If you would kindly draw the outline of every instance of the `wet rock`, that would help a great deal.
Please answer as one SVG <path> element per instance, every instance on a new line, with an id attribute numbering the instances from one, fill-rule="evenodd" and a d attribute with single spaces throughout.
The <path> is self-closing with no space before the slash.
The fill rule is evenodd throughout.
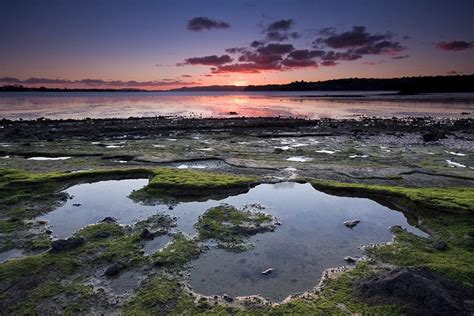
<path id="1" fill-rule="evenodd" d="M 105 217 L 104 219 L 99 222 L 112 223 L 116 223 L 117 221 L 117 219 L 113 217 Z"/>
<path id="2" fill-rule="evenodd" d="M 51 230 L 47 230 L 44 232 L 48 235 L 51 235 L 52 233 L 52 231 Z"/>
<path id="3" fill-rule="evenodd" d="M 443 132 L 435 131 L 431 131 L 422 135 L 423 139 L 426 142 L 430 142 L 437 141 L 440 139 L 446 138 L 446 134 Z"/>
<path id="4" fill-rule="evenodd" d="M 436 275 L 424 267 L 409 267 L 407 268 L 398 268 L 382 274 L 371 279 L 359 282 L 356 286 L 356 293 L 372 304 L 403 304 L 409 307 L 409 314 L 418 315 L 467 315 L 472 313 L 472 306 L 469 307 L 466 303 L 470 300 L 474 299 L 474 291 L 463 287 Z"/>
<path id="5" fill-rule="evenodd" d="M 261 274 L 266 275 L 272 274 L 274 272 L 274 268 L 269 268 L 261 272 Z"/>
<path id="6" fill-rule="evenodd" d="M 433 247 L 438 250 L 442 251 L 447 250 L 448 246 L 444 241 L 437 241 L 433 243 Z"/>
<path id="7" fill-rule="evenodd" d="M 59 239 L 52 242 L 51 245 L 52 249 L 50 251 L 57 252 L 63 251 L 75 248 L 82 245 L 85 242 L 83 238 L 79 237 L 71 237 L 67 239 Z"/>
<path id="8" fill-rule="evenodd" d="M 108 267 L 107 268 L 104 273 L 105 276 L 114 276 L 118 274 L 119 274 L 120 270 L 122 270 L 123 266 L 118 263 L 114 263 Z"/>
<path id="9" fill-rule="evenodd" d="M 234 298 L 226 294 L 223 294 L 222 298 L 223 296 L 223 299 L 227 302 L 233 302 L 234 300 Z"/>
<path id="10" fill-rule="evenodd" d="M 73 203 L 72 206 L 77 207 L 81 206 L 83 204 L 79 203 Z"/>
<path id="11" fill-rule="evenodd" d="M 358 260 L 355 258 L 350 256 L 346 256 L 345 258 L 344 256 L 344 260 L 348 263 L 352 264 L 356 262 Z"/>
<path id="12" fill-rule="evenodd" d="M 147 228 L 144 228 L 141 233 L 140 236 L 141 239 L 144 239 L 149 240 L 154 238 L 154 234 L 150 232 Z"/>
<path id="13" fill-rule="evenodd" d="M 355 220 L 346 221 L 345 220 L 344 225 L 349 228 L 353 228 L 359 224 L 360 222 L 360 220 L 358 219 L 353 219 Z"/>

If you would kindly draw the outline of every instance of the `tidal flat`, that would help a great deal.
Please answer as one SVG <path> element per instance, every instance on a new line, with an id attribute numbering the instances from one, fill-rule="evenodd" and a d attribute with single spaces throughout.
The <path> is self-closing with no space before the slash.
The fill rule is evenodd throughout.
<path id="1" fill-rule="evenodd" d="M 355 313 L 390 314 L 435 313 L 440 310 L 456 314 L 473 313 L 474 285 L 474 123 L 473 119 L 391 118 L 325 119 L 259 118 L 196 119 L 169 117 L 150 118 L 66 120 L 0 121 L 0 200 L 3 207 L 0 213 L 0 309 L 8 314 L 156 314 L 225 314 L 351 314 Z"/>

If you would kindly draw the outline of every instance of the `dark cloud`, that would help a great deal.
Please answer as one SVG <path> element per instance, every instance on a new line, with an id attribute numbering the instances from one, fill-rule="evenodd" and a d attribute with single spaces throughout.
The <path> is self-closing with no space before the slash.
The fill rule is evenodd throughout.
<path id="1" fill-rule="evenodd" d="M 259 73 L 262 71 L 277 70 L 281 70 L 282 66 L 279 64 L 269 64 L 245 63 L 236 63 L 238 64 L 226 65 L 214 68 L 211 68 L 212 73 L 218 74 L 227 73 Z"/>
<path id="2" fill-rule="evenodd" d="M 329 36 L 325 37 L 321 37 L 317 39 L 317 44 L 323 43 L 327 46 L 334 49 L 350 48 L 373 44 L 379 41 L 387 39 L 387 35 L 373 35 L 367 32 L 365 26 L 354 26 L 352 30 L 338 34 L 334 32 L 329 34 Z"/>
<path id="3" fill-rule="evenodd" d="M 246 52 L 239 57 L 238 61 L 241 62 L 253 62 L 259 64 L 269 64 L 277 62 L 283 59 L 281 54 L 270 54 L 270 55 L 253 52 Z"/>
<path id="4" fill-rule="evenodd" d="M 233 48 L 229 48 L 225 49 L 226 52 L 231 54 L 244 53 L 248 51 L 248 49 L 244 47 L 231 47 Z M 257 42 L 255 41 L 251 43 Z"/>
<path id="5" fill-rule="evenodd" d="M 263 55 L 281 55 L 289 53 L 295 49 L 293 45 L 289 44 L 268 44 L 266 45 L 258 48 L 257 51 L 258 52 Z"/>
<path id="6" fill-rule="evenodd" d="M 254 48 L 259 47 L 264 45 L 264 43 L 265 42 L 256 40 L 254 41 L 249 45 Z"/>
<path id="7" fill-rule="evenodd" d="M 182 75 L 181 77 L 188 78 L 192 78 L 192 76 L 190 75 L 184 74 L 186 75 Z"/>
<path id="8" fill-rule="evenodd" d="M 265 32 L 282 31 L 288 31 L 293 25 L 294 24 L 292 19 L 287 19 L 289 20 L 282 19 L 269 24 L 265 30 Z"/>
<path id="9" fill-rule="evenodd" d="M 409 57 L 409 55 L 401 55 L 397 56 L 393 56 L 392 59 L 398 60 L 399 59 L 404 59 Z"/>
<path id="10" fill-rule="evenodd" d="M 321 65 L 326 67 L 331 66 L 335 66 L 339 63 L 337 63 L 331 60 L 325 60 L 327 61 L 323 61 L 321 64 Z"/>
<path id="11" fill-rule="evenodd" d="M 191 65 L 201 65 L 216 66 L 226 64 L 232 62 L 233 60 L 229 55 L 225 55 L 219 56 L 215 55 L 211 55 L 211 56 L 198 57 L 194 57 L 186 59 L 184 63 L 177 64 L 180 66 L 188 64 Z"/>
<path id="12" fill-rule="evenodd" d="M 169 79 L 165 79 L 161 81 L 126 81 L 114 80 L 92 79 L 68 80 L 60 79 L 38 78 L 30 78 L 25 80 L 21 80 L 14 78 L 0 78 L 0 83 L 10 83 L 29 85 L 52 85 L 75 86 L 103 87 L 122 88 L 158 87 L 162 87 L 180 85 L 196 85 L 196 82 L 187 82 L 179 80 Z"/>
<path id="13" fill-rule="evenodd" d="M 384 40 L 378 42 L 365 45 L 354 50 L 353 51 L 355 54 L 364 55 L 370 54 L 375 55 L 385 54 L 390 55 L 396 55 L 405 49 L 405 48 L 399 44 L 401 43 Z"/>
<path id="14" fill-rule="evenodd" d="M 436 43 L 436 47 L 439 49 L 447 51 L 460 51 L 472 48 L 474 47 L 474 42 L 460 41 L 455 40 L 457 41 L 442 42 Z"/>
<path id="15" fill-rule="evenodd" d="M 272 31 L 267 33 L 266 34 L 266 41 L 280 42 L 283 41 L 287 40 L 289 37 L 290 36 L 286 33 L 284 33 L 277 31 Z"/>
<path id="16" fill-rule="evenodd" d="M 463 73 L 461 72 L 459 72 L 455 70 L 451 70 L 446 73 L 449 75 L 459 75 Z"/>
<path id="17" fill-rule="evenodd" d="M 0 78 L 0 82 L 4 83 L 13 84 L 18 84 L 22 83 L 22 81 L 16 78 L 8 77 L 2 77 L 4 78 Z"/>
<path id="18" fill-rule="evenodd" d="M 337 51 L 328 51 L 324 53 L 324 55 L 320 58 L 326 61 L 341 61 L 339 60 L 351 61 L 356 60 L 361 58 L 363 57 L 359 54 L 354 53 L 351 51 L 335 52 Z"/>
<path id="19" fill-rule="evenodd" d="M 224 21 L 217 20 L 211 19 L 207 17 L 195 17 L 189 21 L 187 25 L 187 29 L 190 31 L 201 31 L 215 29 L 225 29 L 230 27 L 230 24 Z"/>
<path id="20" fill-rule="evenodd" d="M 305 60 L 297 60 L 289 58 L 287 58 L 281 62 L 282 65 L 287 67 L 294 68 L 313 67 L 317 67 L 317 62 L 314 60 L 309 59 Z"/>
<path id="21" fill-rule="evenodd" d="M 354 26 L 352 30 L 340 33 L 337 33 L 334 28 L 325 28 L 320 31 L 320 36 L 313 43 L 313 47 L 318 48 L 329 48 L 338 50 L 340 53 L 343 49 L 342 55 L 337 56 L 337 52 L 334 56 L 326 59 L 330 60 L 335 60 L 334 58 L 341 60 L 355 60 L 360 58 L 364 55 L 378 55 L 383 54 L 393 56 L 398 56 L 406 47 L 402 46 L 400 42 L 394 41 L 393 42 L 391 33 L 379 34 L 372 34 L 367 31 L 365 26 Z"/>
<path id="22" fill-rule="evenodd" d="M 35 77 L 27 79 L 21 83 L 28 84 L 69 84 L 72 82 L 69 80 L 57 79 L 39 78 L 33 78 Z"/>
<path id="23" fill-rule="evenodd" d="M 298 50 L 294 50 L 287 56 L 295 60 L 304 60 L 311 59 L 317 57 L 321 57 L 325 55 L 325 52 L 321 50 L 312 50 L 302 49 Z"/>

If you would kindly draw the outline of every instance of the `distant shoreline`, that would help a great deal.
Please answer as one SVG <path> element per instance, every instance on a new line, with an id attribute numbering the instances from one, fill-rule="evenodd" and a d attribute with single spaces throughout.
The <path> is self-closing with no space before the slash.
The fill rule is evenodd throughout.
<path id="1" fill-rule="evenodd" d="M 436 76 L 408 77 L 384 79 L 378 78 L 356 78 L 338 79 L 315 82 L 298 81 L 287 84 L 254 85 L 244 86 L 232 86 L 228 85 L 222 86 L 197 86 L 166 90 L 153 90 L 126 88 L 124 89 L 106 89 L 84 88 L 77 89 L 63 88 L 31 87 L 27 87 L 20 85 L 5 85 L 0 88 L 0 92 L 164 92 L 223 92 L 227 91 L 244 92 L 267 92 L 278 91 L 282 92 L 303 91 L 399 91 L 393 95 L 412 95 L 422 93 L 441 93 L 464 92 L 474 92 L 474 75 L 459 75 L 455 76 Z"/>

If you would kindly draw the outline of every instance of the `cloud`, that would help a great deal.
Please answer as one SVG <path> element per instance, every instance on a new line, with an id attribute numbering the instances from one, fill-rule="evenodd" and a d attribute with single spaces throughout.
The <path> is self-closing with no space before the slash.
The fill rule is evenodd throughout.
<path id="1" fill-rule="evenodd" d="M 282 19 L 269 24 L 265 30 L 265 32 L 282 31 L 286 31 L 290 29 L 293 25 L 294 24 L 292 19 L 287 19 L 289 20 Z"/>
<path id="2" fill-rule="evenodd" d="M 291 52 L 288 56 L 293 59 L 296 60 L 305 60 L 317 57 L 321 57 L 325 55 L 325 52 L 321 50 L 315 50 L 301 49 L 299 50 L 295 50 Z"/>
<path id="3" fill-rule="evenodd" d="M 186 59 L 184 63 L 181 63 L 177 64 L 178 66 L 187 65 L 201 65 L 216 66 L 230 63 L 234 60 L 228 55 L 224 55 L 220 56 L 215 55 L 211 55 L 211 56 L 198 57 L 194 57 Z"/>
<path id="4" fill-rule="evenodd" d="M 459 75 L 463 73 L 461 72 L 459 72 L 455 70 L 451 70 L 446 73 L 449 75 Z"/>
<path id="5" fill-rule="evenodd" d="M 436 43 L 436 47 L 439 49 L 446 51 L 460 51 L 473 48 L 474 46 L 474 42 L 470 42 L 458 40 L 455 41 L 443 42 Z"/>
<path id="6" fill-rule="evenodd" d="M 362 55 L 378 55 L 383 54 L 393 56 L 398 56 L 406 47 L 402 46 L 400 42 L 394 41 L 393 42 L 391 33 L 379 34 L 372 34 L 367 31 L 365 26 L 353 26 L 352 30 L 340 33 L 337 33 L 334 28 L 325 28 L 320 31 L 320 36 L 313 43 L 313 47 L 318 48 L 322 48 L 326 47 L 338 50 L 345 50 L 345 53 L 353 57 L 353 59 L 345 59 L 348 60 L 352 60 L 360 58 Z M 354 58 L 359 55 L 360 57 Z"/>
<path id="7" fill-rule="evenodd" d="M 215 29 L 226 29 L 230 27 L 230 24 L 224 21 L 216 20 L 206 17 L 195 17 L 188 21 L 187 28 L 187 30 L 192 31 L 198 32 L 201 31 Z"/>
<path id="8" fill-rule="evenodd" d="M 244 63 L 236 63 L 238 64 L 226 65 L 214 68 L 211 68 L 212 73 L 218 74 L 227 73 L 260 73 L 261 71 L 278 70 L 282 68 L 280 64 L 276 63 L 270 64 L 245 63 Z"/>
<path id="9" fill-rule="evenodd" d="M 316 61 L 314 60 L 309 59 L 305 60 L 295 60 L 290 58 L 286 58 L 288 59 L 283 60 L 281 64 L 284 66 L 292 68 L 297 68 L 312 67 L 316 68 L 318 66 Z"/>
<path id="10" fill-rule="evenodd" d="M 397 60 L 401 59 L 405 59 L 411 57 L 408 55 L 400 55 L 396 56 L 394 56 L 391 58 Z"/>
<path id="11" fill-rule="evenodd" d="M 108 87 L 115 88 L 132 88 L 155 87 L 161 87 L 181 85 L 197 85 L 197 82 L 189 82 L 172 79 L 166 79 L 159 81 L 136 81 L 132 80 L 128 81 L 114 80 L 92 79 L 69 80 L 61 79 L 37 78 L 30 78 L 25 80 L 21 80 L 14 78 L 4 77 L 6 78 L 0 78 L 0 83 L 31 85 L 52 85 L 71 86 L 75 87 L 80 86 L 84 86 L 98 88 Z"/>
<path id="12" fill-rule="evenodd" d="M 320 64 L 323 66 L 327 66 L 325 67 L 332 66 L 337 66 L 335 65 L 339 64 L 334 61 L 330 60 L 325 60 L 327 61 L 324 61 Z"/>
<path id="13" fill-rule="evenodd" d="M 331 32 L 328 33 L 329 28 L 325 28 L 327 37 L 321 37 L 317 39 L 317 44 L 324 43 L 325 45 L 334 49 L 349 48 L 372 44 L 381 40 L 385 40 L 387 36 L 383 35 L 372 35 L 367 32 L 365 26 L 354 26 L 351 31 L 344 32 L 339 34 L 335 33 L 334 29 L 330 28 Z"/>
<path id="14" fill-rule="evenodd" d="M 190 75 L 184 74 L 186 75 L 182 75 L 181 77 L 188 78 L 192 78 L 192 76 Z"/>
<path id="15" fill-rule="evenodd" d="M 289 53 L 295 49 L 293 45 L 291 44 L 268 44 L 266 45 L 257 49 L 257 50 L 260 54 L 267 55 L 280 55 Z"/>
<path id="16" fill-rule="evenodd" d="M 276 31 L 271 31 L 266 34 L 266 40 L 269 41 L 274 41 L 279 42 L 287 40 L 289 37 L 290 36 L 286 33 L 284 33 Z"/>
<path id="17" fill-rule="evenodd" d="M 263 41 L 253 40 L 255 41 L 251 42 L 250 46 L 254 48 L 262 46 L 265 44 Z"/>

